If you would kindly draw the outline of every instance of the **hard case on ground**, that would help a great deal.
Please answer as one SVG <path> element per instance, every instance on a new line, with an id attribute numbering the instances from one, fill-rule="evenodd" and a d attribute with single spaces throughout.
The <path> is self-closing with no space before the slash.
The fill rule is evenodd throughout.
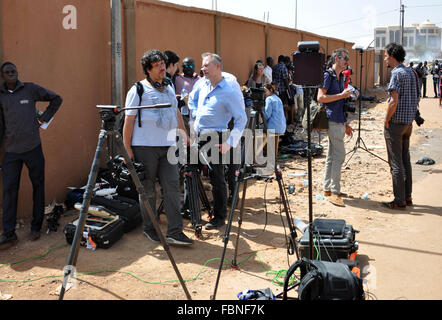
<path id="1" fill-rule="evenodd" d="M 94 196 L 91 200 L 91 205 L 97 205 L 105 207 L 109 212 L 119 216 L 125 223 L 124 232 L 126 233 L 132 230 L 138 226 L 142 223 L 142 217 L 140 211 L 140 207 L 138 201 L 125 197 L 117 195 L 110 198 L 98 196 Z"/>
<path id="2" fill-rule="evenodd" d="M 355 252 L 358 248 L 355 239 L 355 234 L 357 231 L 350 225 L 346 224 L 345 220 L 329 219 L 315 219 L 312 224 L 313 226 L 313 232 L 314 246 L 313 251 L 314 259 L 318 260 L 335 262 L 339 259 L 348 259 L 351 253 Z M 299 241 L 299 251 L 301 256 L 310 259 L 310 255 L 309 228 L 307 228 Z"/>
<path id="3" fill-rule="evenodd" d="M 86 246 L 89 235 L 98 248 L 108 249 L 116 242 L 121 239 L 124 233 L 124 226 L 125 222 L 117 216 L 109 216 L 107 217 L 99 216 L 88 213 L 83 233 L 80 244 Z M 79 217 L 65 226 L 64 230 L 66 241 L 71 245 L 79 222 Z"/>

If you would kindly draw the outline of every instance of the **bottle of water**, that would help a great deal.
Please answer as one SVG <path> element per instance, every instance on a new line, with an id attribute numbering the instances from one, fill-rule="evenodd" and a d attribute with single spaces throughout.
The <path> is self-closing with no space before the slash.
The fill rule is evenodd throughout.
<path id="1" fill-rule="evenodd" d="M 185 84 L 181 92 L 181 100 L 185 100 L 183 99 L 190 93 L 187 90 Z M 181 114 L 183 115 L 187 115 L 189 114 L 189 110 L 187 106 L 187 104 L 185 104 L 185 105 L 181 107 Z"/>

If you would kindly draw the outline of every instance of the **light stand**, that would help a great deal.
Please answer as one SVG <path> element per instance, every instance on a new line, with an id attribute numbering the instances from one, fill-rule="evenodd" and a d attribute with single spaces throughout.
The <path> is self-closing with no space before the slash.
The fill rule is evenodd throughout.
<path id="1" fill-rule="evenodd" d="M 132 107 L 121 109 L 115 106 L 97 106 L 100 110 L 100 114 L 102 121 L 102 127 L 99 134 L 98 143 L 89 176 L 80 212 L 79 221 L 76 229 L 68 259 L 67 265 L 64 270 L 64 278 L 60 293 L 59 300 L 63 299 L 68 279 L 74 271 L 77 261 L 79 251 L 79 247 L 83 232 L 91 199 L 93 195 L 93 189 L 95 186 L 99 168 L 100 157 L 105 141 L 113 138 L 121 152 L 136 188 L 139 196 L 140 206 L 144 204 L 147 214 L 142 210 L 142 217 L 145 222 L 150 220 L 153 225 L 163 247 L 166 252 L 188 300 L 192 300 L 183 279 L 179 271 L 163 235 L 159 227 L 158 222 L 148 201 L 147 196 L 132 162 L 122 141 L 120 133 L 114 129 L 116 117 L 121 111 L 132 109 L 159 108 L 165 108 L 170 107 L 170 103 L 150 106 Z"/>
<path id="2" fill-rule="evenodd" d="M 358 100 L 358 110 L 359 108 L 358 115 L 358 135 L 354 148 L 345 155 L 347 155 L 352 152 L 352 154 L 345 164 L 345 167 L 356 152 L 358 148 L 362 149 L 372 155 L 381 160 L 385 162 L 389 162 L 384 159 L 370 151 L 366 146 L 365 143 L 361 137 L 361 123 L 362 101 L 362 74 L 363 64 L 362 66 L 363 58 L 363 49 L 361 48 L 355 48 L 359 51 L 361 60 L 360 67 L 360 82 L 361 91 Z M 362 147 L 361 145 L 362 142 Z"/>

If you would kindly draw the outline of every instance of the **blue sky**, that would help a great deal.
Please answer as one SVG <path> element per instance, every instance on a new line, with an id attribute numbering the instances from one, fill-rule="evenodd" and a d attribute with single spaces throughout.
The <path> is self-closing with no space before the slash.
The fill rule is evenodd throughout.
<path id="1" fill-rule="evenodd" d="M 229 13 L 263 21 L 268 12 L 268 22 L 274 24 L 291 28 L 295 28 L 295 21 L 298 29 L 330 37 L 337 38 L 356 43 L 367 44 L 373 40 L 373 29 L 378 26 L 399 25 L 400 21 L 400 0 L 334 0 L 215 0 L 161 0 L 168 2 L 207 9 L 211 10 L 215 2 L 218 11 Z M 416 23 L 421 23 L 428 19 L 442 28 L 442 0 L 401 0 L 405 7 L 404 21 L 406 26 Z M 296 16 L 296 2 L 298 14 Z"/>

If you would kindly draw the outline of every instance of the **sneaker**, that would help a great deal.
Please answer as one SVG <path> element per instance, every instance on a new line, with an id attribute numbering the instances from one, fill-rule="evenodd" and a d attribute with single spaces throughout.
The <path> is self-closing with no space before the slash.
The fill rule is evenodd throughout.
<path id="1" fill-rule="evenodd" d="M 218 229 L 225 225 L 225 224 L 224 220 L 220 220 L 216 218 L 214 218 L 204 226 L 206 230 Z"/>
<path id="2" fill-rule="evenodd" d="M 34 241 L 38 240 L 40 237 L 40 231 L 36 230 L 31 230 L 31 240 Z"/>
<path id="3" fill-rule="evenodd" d="M 345 207 L 345 205 L 340 195 L 334 194 L 332 194 L 328 199 L 330 203 L 331 203 L 337 206 L 344 207 Z"/>
<path id="4" fill-rule="evenodd" d="M 6 249 L 14 245 L 18 240 L 16 233 L 13 231 L 6 234 L 1 235 L 0 238 L 0 249 Z"/>
<path id="5" fill-rule="evenodd" d="M 390 202 L 383 202 L 382 205 L 390 209 L 398 209 L 402 210 L 406 209 L 406 201 L 403 202 L 405 203 L 400 204 L 396 202 L 392 201 Z"/>
<path id="6" fill-rule="evenodd" d="M 189 238 L 182 232 L 179 233 L 174 235 L 170 235 L 166 237 L 166 242 L 171 245 L 180 246 L 189 246 L 193 244 L 194 242 L 193 240 Z"/>
<path id="7" fill-rule="evenodd" d="M 157 244 L 161 243 L 160 242 L 159 238 L 155 230 L 145 230 L 143 233 L 149 240 Z"/>

